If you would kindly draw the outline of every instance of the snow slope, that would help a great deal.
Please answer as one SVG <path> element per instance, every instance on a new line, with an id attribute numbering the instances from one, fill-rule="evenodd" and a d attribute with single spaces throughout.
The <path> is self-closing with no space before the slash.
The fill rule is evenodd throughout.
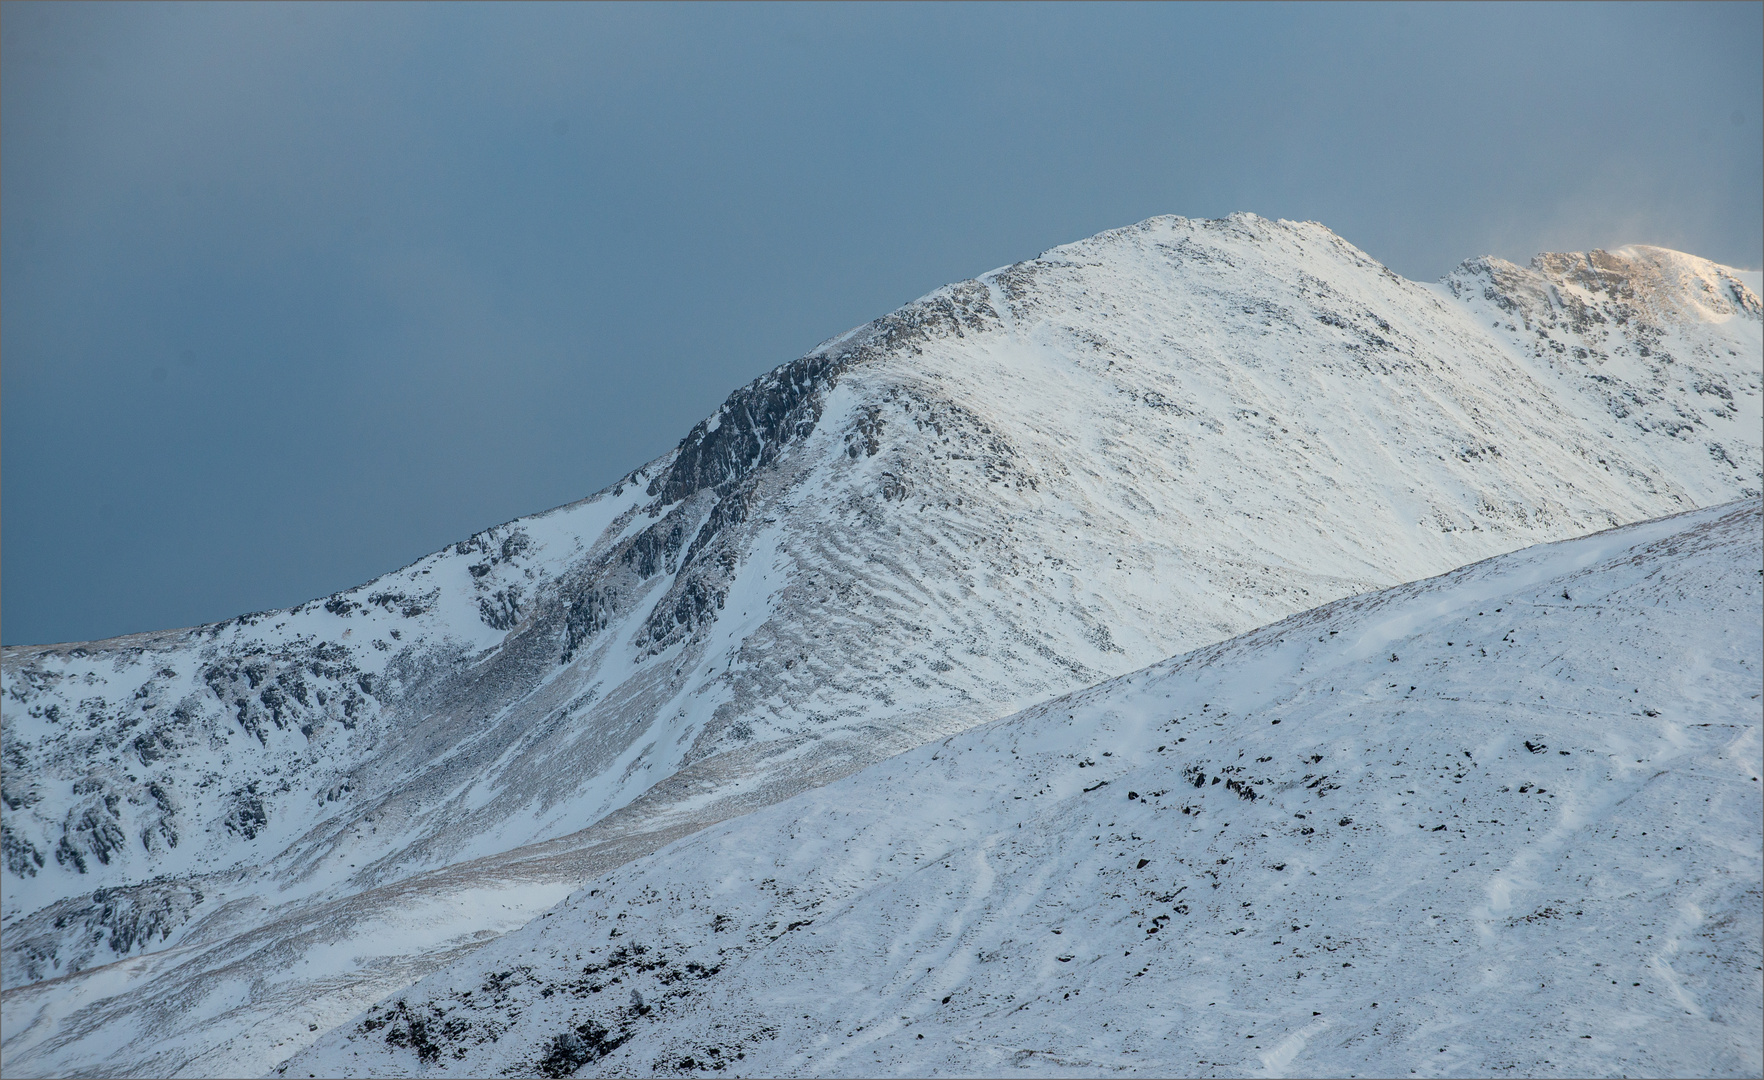
<path id="1" fill-rule="evenodd" d="M 1760 502 L 1754 499 L 1504 555 L 1440 577 L 1334 603 L 933 744 L 681 842 L 596 880 L 542 918 L 373 1009 L 277 1070 L 284 1076 L 724 1073 L 731 1076 L 1034 1075 L 1756 1075 L 1764 1065 L 1760 1028 L 1764 876 Z"/>
<path id="2" fill-rule="evenodd" d="M 1405 282 L 1321 226 L 1238 216 L 1216 222 L 1157 217 L 940 290 L 744 386 L 673 451 L 588 500 L 489 530 L 367 585 L 282 612 L 104 642 L 4 652 L 2 1051 L 34 1070 L 187 1075 L 257 1072 L 370 1003 L 546 910 L 582 882 L 709 824 L 768 805 L 919 744 L 1342 596 L 1427 576 L 1503 551 L 1759 492 L 1763 338 L 1758 297 L 1728 268 L 1659 248 L 1541 258 L 1532 269 L 1476 259 L 1436 286 Z"/>

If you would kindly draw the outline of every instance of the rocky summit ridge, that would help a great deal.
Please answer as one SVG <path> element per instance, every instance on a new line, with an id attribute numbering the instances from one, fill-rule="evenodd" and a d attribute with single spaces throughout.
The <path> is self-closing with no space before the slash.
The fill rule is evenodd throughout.
<path id="1" fill-rule="evenodd" d="M 1759 299 L 1736 270 L 1656 247 L 1540 257 L 1531 267 L 1473 259 L 1433 286 L 1403 280 L 1322 226 L 1237 215 L 1216 222 L 1156 217 L 939 290 L 743 386 L 668 453 L 586 500 L 483 532 L 365 585 L 282 611 L 110 641 L 7 649 L 4 655 L 4 1054 L 34 1071 L 214 1075 L 262 1072 L 375 1002 L 550 909 L 582 883 L 714 823 L 775 803 L 913 747 L 1344 596 L 1430 576 L 1502 552 L 1752 495 L 1763 489 Z"/>

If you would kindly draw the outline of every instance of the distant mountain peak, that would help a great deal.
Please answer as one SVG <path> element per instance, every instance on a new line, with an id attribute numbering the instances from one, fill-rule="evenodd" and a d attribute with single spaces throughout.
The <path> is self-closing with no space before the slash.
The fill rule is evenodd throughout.
<path id="1" fill-rule="evenodd" d="M 1610 250 L 1538 254 L 1526 269 L 1492 256 L 1465 261 L 1446 281 L 1486 278 L 1486 290 L 1536 314 L 1559 308 L 1575 309 L 1570 319 L 1600 318 L 1594 312 L 1601 305 L 1614 305 L 1608 313 L 1614 319 L 1648 318 L 1656 321 L 1693 324 L 1735 317 L 1756 320 L 1764 316 L 1758 295 L 1735 270 L 1692 255 L 1649 245 L 1629 245 Z"/>

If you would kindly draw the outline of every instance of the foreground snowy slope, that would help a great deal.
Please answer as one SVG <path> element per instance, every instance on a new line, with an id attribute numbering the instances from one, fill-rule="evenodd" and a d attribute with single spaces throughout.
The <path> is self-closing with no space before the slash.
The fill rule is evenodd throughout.
<path id="1" fill-rule="evenodd" d="M 1761 504 L 1752 500 L 1502 556 L 1428 581 L 1342 601 L 916 750 L 779 805 L 710 829 L 593 882 L 547 915 L 367 1013 L 284 1066 L 283 1076 L 724 1073 L 730 1075 L 1099 1075 L 1757 1075 L 1761 1055 L 1761 679 Z"/>
<path id="2" fill-rule="evenodd" d="M 1216 222 L 1155 218 L 941 290 L 745 386 L 669 453 L 591 499 L 490 530 L 367 585 L 312 603 L 201 628 L 5 652 L 2 980 L 6 1055 L 36 1071 L 150 1075 L 258 1072 L 373 1001 L 545 910 L 583 881 L 696 830 L 1014 710 L 1345 595 L 1441 572 L 1490 554 L 1760 491 L 1761 324 L 1758 297 L 1732 269 L 1652 247 L 1543 258 L 1531 269 L 1477 259 L 1435 287 L 1403 281 L 1321 226 L 1237 216 Z"/>

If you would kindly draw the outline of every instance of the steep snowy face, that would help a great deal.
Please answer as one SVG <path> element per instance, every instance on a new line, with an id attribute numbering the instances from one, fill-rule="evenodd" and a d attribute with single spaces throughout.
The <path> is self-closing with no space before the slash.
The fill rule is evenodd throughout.
<path id="1" fill-rule="evenodd" d="M 1007 1066 L 1060 1074 L 1237 1075 L 1755 1075 L 1760 1069 L 1761 859 L 1761 503 L 1750 500 L 1499 557 L 1435 579 L 1338 602 L 937 743 L 695 836 L 593 882 L 544 917 L 374 1008 L 281 1067 L 278 1075 L 994 1075 Z"/>
<path id="2" fill-rule="evenodd" d="M 1604 276 L 1476 263 L 1436 287 L 1403 281 L 1321 226 L 1238 216 L 1216 222 L 1155 218 L 941 290 L 744 386 L 673 451 L 587 501 L 495 528 L 365 586 L 283 612 L 106 642 L 5 652 L 4 982 L 11 987 L 133 957 L 61 987 L 56 1038 L 38 1046 L 44 1067 L 150 1074 L 252 1071 L 447 959 L 546 910 L 578 883 L 706 825 L 766 805 L 921 743 L 1335 598 L 1440 572 L 1503 551 L 1759 491 L 1761 325 L 1757 298 L 1724 269 L 1682 255 L 1594 256 Z M 1597 313 L 1546 324 L 1533 285 Z M 104 1033 L 126 1018 L 145 1034 L 123 1051 Z M 207 991 L 242 979 L 238 1001 Z"/>

